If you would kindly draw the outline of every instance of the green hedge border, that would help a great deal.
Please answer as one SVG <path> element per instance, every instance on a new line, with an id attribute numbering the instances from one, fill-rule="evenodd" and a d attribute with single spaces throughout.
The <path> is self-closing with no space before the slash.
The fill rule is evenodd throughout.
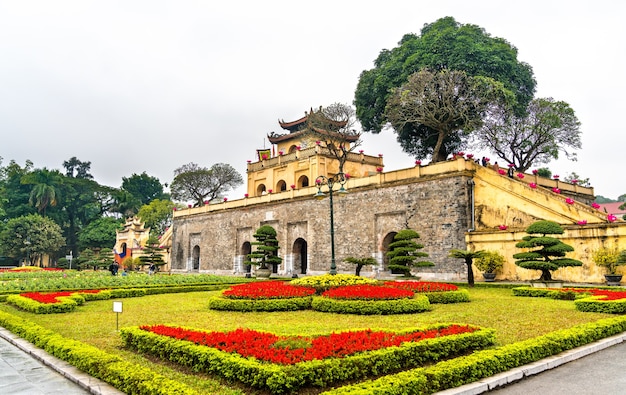
<path id="1" fill-rule="evenodd" d="M 544 358 L 615 335 L 626 331 L 626 317 L 615 317 L 577 326 L 569 329 L 560 330 L 539 337 L 493 349 L 478 351 L 470 355 L 440 362 L 430 367 L 413 369 L 396 374 L 385 376 L 380 378 L 334 389 L 321 393 L 325 395 L 333 395 L 348 394 L 355 395 L 378 394 L 404 394 L 408 395 L 429 394 L 471 383 L 520 366 L 538 361 Z"/>
<path id="2" fill-rule="evenodd" d="M 311 306 L 311 297 L 279 298 L 281 299 L 232 299 L 221 296 L 213 296 L 208 299 L 208 307 L 214 310 L 229 311 L 252 312 L 292 311 L 309 309 Z"/>
<path id="3" fill-rule="evenodd" d="M 613 314 L 626 314 L 626 299 L 612 300 L 604 300 L 597 296 L 591 296 L 571 291 L 563 291 L 551 289 L 547 289 L 527 287 L 520 287 L 512 289 L 515 296 L 538 297 L 547 297 L 555 299 L 568 299 L 573 300 L 577 310 L 584 312 L 593 312 Z M 594 289 L 608 289 L 613 290 L 616 288 L 600 287 L 594 287 Z"/>
<path id="4" fill-rule="evenodd" d="M 187 286 L 177 286 L 142 288 L 128 288 L 110 289 L 102 290 L 97 293 L 84 293 L 80 290 L 70 291 L 75 293 L 69 296 L 59 297 L 60 302 L 56 303 L 42 303 L 29 298 L 18 295 L 10 295 L 5 298 L 6 302 L 26 311 L 37 314 L 67 313 L 73 311 L 79 306 L 85 303 L 86 301 L 138 297 L 157 294 L 211 291 L 222 289 L 230 285 L 221 285 Z M 43 293 L 56 292 L 61 291 L 40 291 Z"/>
<path id="5" fill-rule="evenodd" d="M 139 352 L 155 356 L 191 369 L 195 372 L 200 372 L 218 375 L 230 380 L 237 380 L 251 387 L 268 390 L 275 394 L 294 392 L 303 387 L 319 387 L 323 388 L 336 383 L 381 375 L 419 366 L 493 345 L 495 341 L 495 331 L 491 329 L 480 329 L 475 332 L 429 339 L 417 342 L 404 343 L 400 346 L 365 352 L 342 358 L 308 361 L 286 366 L 264 362 L 189 342 L 155 334 L 137 327 L 121 328 L 120 334 L 126 347 Z M 425 328 L 413 328 L 412 331 L 444 327 L 451 324 L 442 324 Z M 409 332 L 412 330 L 403 330 L 395 333 Z"/>
<path id="6" fill-rule="evenodd" d="M 409 298 L 388 300 L 342 300 L 323 297 L 312 297 L 311 309 L 322 312 L 345 314 L 374 315 L 406 314 L 423 312 L 431 310 L 429 299 L 426 295 L 417 295 L 413 298 Z"/>
<path id="7" fill-rule="evenodd" d="M 199 395 L 198 392 L 181 383 L 170 379 L 151 370 L 126 361 L 119 357 L 105 352 L 93 346 L 72 339 L 68 339 L 52 331 L 27 320 L 0 311 L 0 325 L 8 330 L 58 358 L 63 360 L 94 377 L 106 382 L 123 392 L 132 395 L 169 395 L 173 394 L 190 395 Z"/>
<path id="8" fill-rule="evenodd" d="M 428 299 L 431 304 L 442 304 L 461 303 L 470 302 L 470 294 L 468 290 L 464 289 L 453 291 L 432 292 L 424 293 L 417 293 L 417 295 L 425 295 Z"/>

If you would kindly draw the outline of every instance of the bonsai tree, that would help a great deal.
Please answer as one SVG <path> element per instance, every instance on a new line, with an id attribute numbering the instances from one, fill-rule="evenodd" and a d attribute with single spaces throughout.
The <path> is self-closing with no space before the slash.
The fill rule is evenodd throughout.
<path id="1" fill-rule="evenodd" d="M 473 260 L 480 257 L 484 254 L 484 250 L 480 250 L 475 252 L 467 250 L 454 249 L 449 252 L 449 256 L 454 258 L 463 259 L 467 267 L 467 271 L 468 285 L 473 288 L 475 282 L 474 281 L 473 264 Z"/>
<path id="2" fill-rule="evenodd" d="M 386 255 L 389 259 L 389 269 L 393 271 L 397 271 L 402 273 L 406 276 L 411 276 L 411 267 L 423 267 L 434 266 L 433 262 L 423 261 L 415 261 L 419 258 L 428 257 L 428 254 L 420 251 L 424 246 L 414 241 L 420 237 L 418 233 L 411 229 L 405 229 L 400 231 L 395 235 L 393 240 L 389 245 L 389 250 Z"/>
<path id="3" fill-rule="evenodd" d="M 348 257 L 343 261 L 357 265 L 356 266 L 355 276 L 360 276 L 360 272 L 363 267 L 367 265 L 376 265 L 377 263 L 376 259 L 372 257 L 358 258 L 352 257 Z"/>
<path id="4" fill-rule="evenodd" d="M 279 248 L 278 243 L 277 234 L 274 228 L 268 225 L 264 225 L 257 229 L 257 230 L 253 236 L 257 241 L 250 243 L 255 246 L 257 250 L 247 255 L 247 259 L 244 263 L 248 265 L 259 265 L 259 269 L 268 269 L 267 265 L 280 264 L 283 259 L 276 255 Z"/>
<path id="5" fill-rule="evenodd" d="M 158 238 L 154 236 L 150 236 L 142 250 L 142 255 L 138 257 L 140 261 L 140 265 L 144 266 L 148 265 L 149 266 L 155 265 L 157 268 L 157 272 L 159 267 L 165 265 L 166 263 L 163 258 L 163 254 L 161 249 L 159 246 L 159 242 Z"/>
<path id="6" fill-rule="evenodd" d="M 626 265 L 626 250 L 620 253 L 617 248 L 611 248 L 603 247 L 592 252 L 592 259 L 596 265 L 606 268 L 608 275 L 617 275 L 620 273 L 617 273 L 618 266 Z"/>
<path id="7" fill-rule="evenodd" d="M 564 267 L 583 266 L 581 261 L 565 257 L 566 253 L 574 251 L 573 247 L 556 238 L 547 235 L 563 234 L 564 230 L 560 225 L 552 221 L 542 220 L 531 224 L 526 230 L 527 235 L 515 246 L 519 248 L 531 249 L 530 251 L 514 254 L 513 256 L 516 260 L 515 264 L 526 269 L 541 270 L 541 276 L 538 281 L 552 281 L 551 271 Z"/>

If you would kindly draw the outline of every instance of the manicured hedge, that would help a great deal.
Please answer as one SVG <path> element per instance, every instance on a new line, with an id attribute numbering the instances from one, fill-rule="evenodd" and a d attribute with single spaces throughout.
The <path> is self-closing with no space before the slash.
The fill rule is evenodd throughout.
<path id="1" fill-rule="evenodd" d="M 457 303 L 470 302 L 470 295 L 468 290 L 464 289 L 455 291 L 433 292 L 429 292 L 421 294 L 426 296 L 431 304 L 442 304 Z"/>
<path id="2" fill-rule="evenodd" d="M 177 286 L 142 288 L 122 288 L 105 290 L 95 293 L 81 293 L 81 290 L 76 290 L 73 295 L 59 297 L 59 303 L 41 303 L 32 299 L 18 295 L 10 295 L 6 297 L 6 302 L 27 311 L 38 314 L 62 313 L 71 312 L 86 301 L 136 297 L 166 293 L 192 292 L 218 290 L 228 285 L 205 285 L 203 286 Z"/>
<path id="3" fill-rule="evenodd" d="M 215 296 L 208 299 L 210 309 L 217 310 L 252 312 L 265 311 L 263 312 L 278 311 L 291 311 L 309 309 L 311 306 L 311 297 L 281 298 L 283 299 L 232 299 L 219 296 Z"/>
<path id="4" fill-rule="evenodd" d="M 29 321 L 4 312 L 0 312 L 0 325 L 24 339 L 92 376 L 108 383 L 125 393 L 131 395 L 199 395 L 196 391 L 176 381 L 167 378 L 147 368 L 139 367 L 135 364 L 127 362 L 121 358 L 107 353 L 93 346 L 85 344 L 75 340 L 65 338 L 54 332 Z"/>
<path id="5" fill-rule="evenodd" d="M 347 357 L 308 361 L 286 366 L 264 362 L 189 342 L 155 334 L 136 327 L 121 329 L 121 335 L 125 345 L 131 349 L 158 357 L 191 369 L 196 372 L 215 374 L 230 380 L 237 380 L 252 387 L 268 390 L 275 394 L 290 393 L 304 387 L 318 387 L 323 388 L 338 382 L 361 379 L 415 367 L 490 346 L 496 341 L 493 329 L 481 329 L 475 332 L 429 339 L 417 342 L 404 343 L 400 346 L 361 353 Z M 447 325 L 437 325 L 428 328 L 442 327 Z"/>
<path id="6" fill-rule="evenodd" d="M 376 380 L 366 381 L 324 392 L 322 394 L 329 395 L 350 394 L 354 395 L 377 394 L 404 394 L 408 395 L 429 394 L 471 383 L 502 372 L 605 338 L 626 331 L 626 317 L 618 317 L 581 325 L 568 329 L 556 331 L 543 336 L 504 346 L 498 348 L 478 351 L 470 355 L 440 362 L 430 367 L 414 369 L 382 377 Z"/>
<path id="7" fill-rule="evenodd" d="M 311 305 L 312 309 L 318 311 L 343 314 L 378 315 L 418 313 L 431 310 L 430 302 L 427 296 L 423 295 L 417 295 L 413 298 L 385 300 L 346 300 L 334 299 L 326 297 L 313 297 Z"/>
<path id="8" fill-rule="evenodd" d="M 585 312 L 593 312 L 615 314 L 626 314 L 626 299 L 614 300 L 602 300 L 597 297 L 593 296 L 590 297 L 579 299 L 574 302 L 577 310 Z"/>

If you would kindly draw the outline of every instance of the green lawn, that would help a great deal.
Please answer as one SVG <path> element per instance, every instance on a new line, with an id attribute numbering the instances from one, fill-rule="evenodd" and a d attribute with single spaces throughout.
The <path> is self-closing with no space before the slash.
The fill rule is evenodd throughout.
<path id="1" fill-rule="evenodd" d="M 611 316 L 607 314 L 578 312 L 573 302 L 543 298 L 514 297 L 509 288 L 469 288 L 472 302 L 446 305 L 435 304 L 432 311 L 418 314 L 379 316 L 338 315 L 311 311 L 264 313 L 244 313 L 212 311 L 208 309 L 206 299 L 215 292 L 198 292 L 182 294 L 165 294 L 136 298 L 122 299 L 123 311 L 119 316 L 119 327 L 149 324 L 170 324 L 217 331 L 224 331 L 242 327 L 288 335 L 309 335 L 353 329 L 373 328 L 382 329 L 399 329 L 435 323 L 453 323 L 472 324 L 496 329 L 498 343 L 502 345 L 542 335 L 558 329 L 567 328 L 583 323 L 595 321 Z M 89 301 L 74 312 L 65 314 L 37 315 L 17 310 L 7 304 L 0 304 L 0 310 L 28 319 L 63 335 L 98 347 L 108 352 L 120 355 L 135 363 L 144 365 L 208 394 L 250 393 L 243 388 L 214 379 L 181 372 L 174 367 L 154 362 L 124 350 L 116 330 L 116 314 L 112 311 L 113 302 L 109 301 Z"/>

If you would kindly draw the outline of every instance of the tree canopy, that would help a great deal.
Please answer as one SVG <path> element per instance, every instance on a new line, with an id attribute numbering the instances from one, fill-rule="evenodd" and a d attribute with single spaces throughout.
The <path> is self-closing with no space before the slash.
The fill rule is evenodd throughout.
<path id="1" fill-rule="evenodd" d="M 24 259 L 28 265 L 33 265 L 40 262 L 43 255 L 55 255 L 65 244 L 61 229 L 55 222 L 50 219 L 37 214 L 29 214 L 29 215 L 11 219 L 7 223 L 5 227 L 0 234 L 0 246 L 1 252 L 7 256 L 19 259 Z"/>
<path id="2" fill-rule="evenodd" d="M 580 124 L 572 108 L 565 102 L 555 100 L 551 98 L 538 98 L 530 102 L 524 115 L 518 116 L 505 107 L 499 106 L 494 107 L 478 132 L 474 134 L 477 140 L 477 146 L 490 149 L 500 158 L 513 165 L 519 171 L 525 171 L 534 165 L 547 163 L 554 159 L 558 159 L 561 152 L 570 160 L 576 160 L 576 153 L 571 150 L 581 149 Z"/>
<path id="3" fill-rule="evenodd" d="M 446 160 L 449 154 L 460 151 L 466 140 L 463 136 L 480 126 L 485 113 L 490 103 L 506 101 L 506 93 L 499 82 L 489 78 L 468 76 L 465 72 L 444 69 L 436 72 L 425 69 L 408 76 L 408 81 L 399 88 L 393 88 L 386 107 L 386 116 L 396 132 L 404 151 L 419 157 L 431 156 L 433 162 Z"/>
<path id="4" fill-rule="evenodd" d="M 205 201 L 212 201 L 221 197 L 227 192 L 243 184 L 243 179 L 239 173 L 229 164 L 219 163 L 213 165 L 210 169 L 191 162 L 175 170 L 175 177 L 171 185 L 171 193 L 173 199 L 181 201 L 193 201 L 196 207 L 203 205 Z"/>
<path id="5" fill-rule="evenodd" d="M 320 107 L 319 111 L 311 111 L 307 118 L 307 127 L 312 134 L 320 141 L 324 142 L 323 146 L 329 151 L 330 155 L 337 159 L 339 163 L 339 171 L 343 173 L 343 168 L 348 157 L 348 153 L 353 151 L 363 142 L 360 138 L 361 133 L 355 129 L 356 123 L 355 111 L 350 105 L 341 103 L 334 103 L 326 107 Z"/>
<path id="6" fill-rule="evenodd" d="M 445 17 L 423 27 L 420 35 L 408 34 L 403 37 L 398 46 L 390 50 L 383 49 L 374 63 L 375 68 L 361 72 L 355 95 L 356 114 L 365 131 L 379 133 L 387 123 L 384 110 L 391 90 L 404 84 L 410 75 L 424 68 L 437 71 L 445 69 L 465 71 L 469 76 L 479 76 L 490 77 L 502 83 L 516 98 L 516 103 L 519 115 L 534 96 L 535 84 L 532 68 L 527 64 L 517 60 L 517 49 L 502 38 L 493 37 L 483 29 L 475 25 L 458 23 L 453 17 Z"/>

